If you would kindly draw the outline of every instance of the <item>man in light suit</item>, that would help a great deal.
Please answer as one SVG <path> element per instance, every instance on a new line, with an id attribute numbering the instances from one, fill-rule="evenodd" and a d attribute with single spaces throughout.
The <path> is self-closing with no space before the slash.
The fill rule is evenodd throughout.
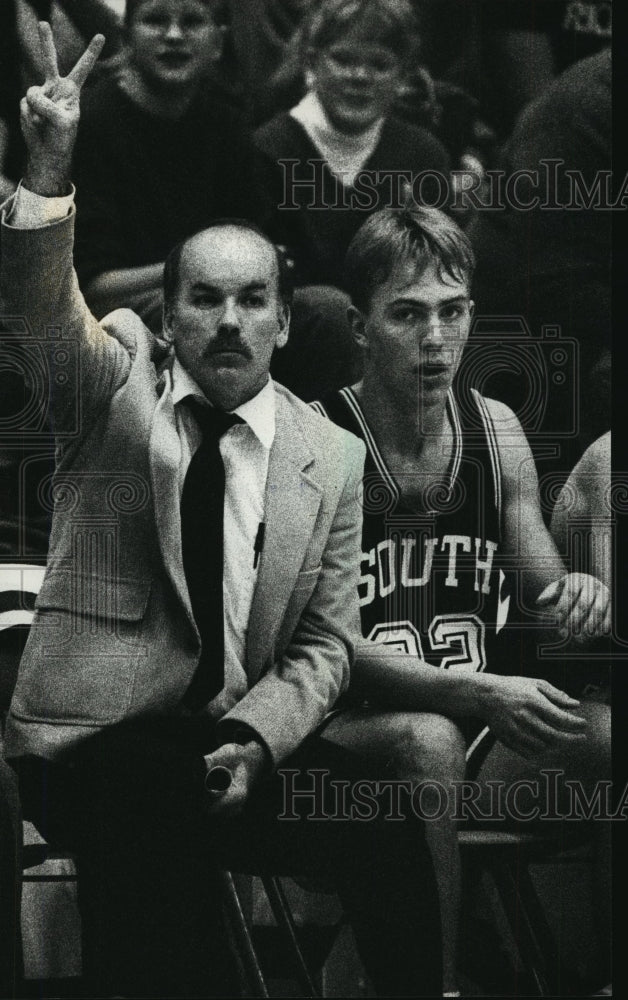
<path id="1" fill-rule="evenodd" d="M 364 447 L 268 379 L 270 356 L 288 338 L 288 281 L 273 245 L 247 224 L 225 221 L 193 237 L 173 253 L 166 268 L 164 330 L 175 351 L 157 343 L 135 314 L 119 309 L 99 325 L 85 307 L 72 267 L 73 206 L 68 181 L 82 86 L 103 42 L 97 37 L 69 76 L 60 79 L 49 26 L 41 25 L 44 87 L 31 88 L 22 104 L 22 124 L 29 155 L 24 183 L 2 213 L 2 288 L 5 316 L 26 317 L 30 328 L 16 337 L 34 374 L 47 372 L 47 406 L 58 443 L 49 561 L 11 707 L 5 751 L 18 771 L 25 812 L 49 838 L 75 850 L 79 872 L 84 971 L 95 996 L 227 996 L 234 987 L 225 934 L 218 913 L 216 863 L 330 871 L 353 925 L 363 959 L 379 994 L 431 995 L 440 983 L 438 924 L 433 877 L 416 823 L 364 822 L 280 822 L 283 786 L 272 774 L 280 763 L 295 769 L 324 768 L 347 781 L 367 777 L 348 753 L 314 734 L 346 685 L 358 626 L 356 601 L 361 514 L 357 498 Z M 225 483 L 220 664 L 202 659 L 213 640 L 196 610 L 188 570 L 183 509 L 192 465 L 204 443 L 198 404 L 240 418 L 218 441 Z M 233 779 L 224 794 L 210 799 L 202 785 L 215 765 L 227 766 Z M 300 812 L 327 820 L 334 804 L 309 798 Z M 21 326 L 4 320 L 5 338 Z"/>

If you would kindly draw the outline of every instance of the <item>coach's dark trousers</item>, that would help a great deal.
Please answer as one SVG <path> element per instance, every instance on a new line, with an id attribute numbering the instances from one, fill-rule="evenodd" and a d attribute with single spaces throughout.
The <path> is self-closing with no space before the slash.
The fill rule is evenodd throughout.
<path id="1" fill-rule="evenodd" d="M 311 798 L 295 798 L 286 808 L 284 779 L 278 774 L 259 785 L 243 813 L 235 820 L 219 820 L 206 815 L 203 756 L 214 748 L 211 729 L 200 719 L 165 719 L 112 727 L 86 742 L 62 763 L 51 764 L 32 757 L 16 762 L 24 811 L 49 842 L 73 850 L 77 859 L 83 944 L 83 967 L 89 996 L 201 997 L 239 995 L 220 910 L 217 866 L 260 873 L 322 875 L 333 878 L 357 940 L 362 959 L 379 996 L 433 996 L 441 994 L 441 947 L 436 884 L 421 825 L 414 817 L 387 819 L 385 806 L 373 820 L 341 819 L 331 784 L 322 810 L 327 818 L 306 819 L 314 810 Z M 328 770 L 331 778 L 353 782 L 377 777 L 355 755 L 312 736 L 286 764 L 287 768 Z M 290 780 L 294 789 L 312 787 L 312 778 L 304 773 Z M 300 819 L 280 818 L 293 807 Z"/>

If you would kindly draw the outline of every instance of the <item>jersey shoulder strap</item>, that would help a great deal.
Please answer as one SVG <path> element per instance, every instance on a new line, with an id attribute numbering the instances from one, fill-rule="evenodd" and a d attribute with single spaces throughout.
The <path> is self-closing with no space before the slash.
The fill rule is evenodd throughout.
<path id="1" fill-rule="evenodd" d="M 480 422 L 484 432 L 487 452 L 490 464 L 494 489 L 494 501 L 500 527 L 502 523 L 502 471 L 496 430 L 493 418 L 486 400 L 475 388 L 470 390 L 471 397 L 477 407 Z"/>
<path id="2" fill-rule="evenodd" d="M 309 404 L 316 412 L 329 419 L 342 428 L 351 432 L 362 440 L 366 440 L 366 425 L 357 401 L 351 389 L 345 388 L 328 394 L 320 399 Z"/>

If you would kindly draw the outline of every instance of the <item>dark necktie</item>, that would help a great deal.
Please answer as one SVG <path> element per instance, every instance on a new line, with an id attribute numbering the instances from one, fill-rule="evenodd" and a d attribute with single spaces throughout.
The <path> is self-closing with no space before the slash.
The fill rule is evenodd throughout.
<path id="1" fill-rule="evenodd" d="M 202 432 L 202 442 L 192 458 L 185 477 L 181 503 L 182 545 L 183 564 L 194 617 L 201 637 L 201 656 L 193 679 L 184 697 L 185 706 L 195 710 L 204 706 L 221 691 L 224 681 L 223 534 L 225 482 L 225 472 L 219 446 L 220 438 L 234 424 L 243 422 L 240 417 L 202 405 L 191 397 L 186 401 Z"/>

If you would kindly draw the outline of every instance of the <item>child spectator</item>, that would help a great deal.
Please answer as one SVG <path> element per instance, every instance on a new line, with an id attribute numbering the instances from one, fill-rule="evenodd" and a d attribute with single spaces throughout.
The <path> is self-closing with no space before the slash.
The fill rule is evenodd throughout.
<path id="1" fill-rule="evenodd" d="M 541 406 L 529 407 L 523 422 L 539 464 L 548 444 L 561 447 L 559 457 L 551 462 L 566 476 L 588 446 L 610 427 L 611 275 L 611 215 L 601 198 L 585 197 L 587 191 L 594 192 L 611 166 L 612 60 L 610 46 L 570 67 L 520 114 L 508 143 L 503 147 L 500 165 L 507 177 L 519 176 L 522 181 L 514 197 L 505 200 L 504 211 L 479 211 L 468 231 L 476 253 L 477 268 L 473 292 L 479 317 L 524 317 L 532 336 L 538 338 L 545 326 L 559 330 L 577 359 L 569 419 L 576 433 L 565 434 L 565 398 L 553 389 L 560 384 L 550 366 Z M 524 415 L 532 382 L 510 372 L 505 365 L 494 365 L 484 370 L 484 390 Z M 487 362 L 495 352 L 491 343 L 486 346 Z M 532 190 L 537 171 L 539 179 L 538 192 Z"/>
<path id="2" fill-rule="evenodd" d="M 84 105 L 73 170 L 78 191 L 76 265 L 88 302 L 98 318 L 122 303 L 135 309 L 156 333 L 161 329 L 163 260 L 175 244 L 218 217 L 240 216 L 267 226 L 253 156 L 238 116 L 219 96 L 220 89 L 212 79 L 212 69 L 220 56 L 223 32 L 215 17 L 218 8 L 216 0 L 128 0 L 125 19 L 124 40 L 120 60 L 84 94 Z"/>
<path id="3" fill-rule="evenodd" d="M 370 212 L 396 203 L 400 198 L 398 174 L 405 171 L 415 175 L 425 170 L 447 173 L 448 157 L 440 142 L 426 130 L 400 121 L 390 113 L 412 65 L 415 48 L 415 24 L 409 0 L 324 0 L 312 8 L 302 25 L 298 43 L 299 63 L 305 74 L 306 96 L 288 112 L 280 113 L 254 133 L 256 143 L 278 173 L 284 203 L 283 220 L 296 256 L 297 278 L 301 284 L 339 284 L 343 258 L 351 238 Z M 426 177 L 425 196 L 434 197 L 429 184 Z"/>

